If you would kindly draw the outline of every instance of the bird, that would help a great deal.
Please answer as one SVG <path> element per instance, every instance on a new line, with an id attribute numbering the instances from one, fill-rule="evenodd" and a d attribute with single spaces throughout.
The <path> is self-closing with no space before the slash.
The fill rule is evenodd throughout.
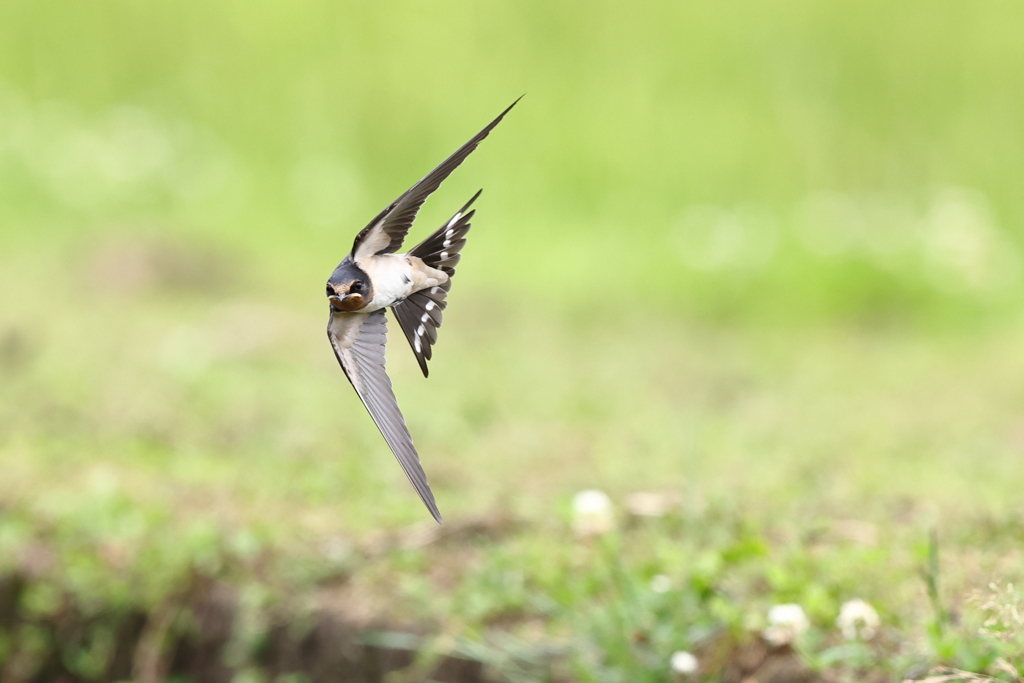
<path id="1" fill-rule="evenodd" d="M 386 308 L 390 307 L 413 351 L 424 377 L 428 376 L 428 365 L 452 282 L 475 210 L 470 208 L 483 191 L 479 191 L 443 225 L 406 253 L 398 253 L 423 203 L 466 158 L 517 103 L 521 96 L 471 139 L 378 214 L 356 235 L 351 251 L 333 271 L 325 285 L 330 311 L 327 335 L 340 366 L 434 520 L 440 525 L 442 518 L 385 369 L 387 334 Z"/>

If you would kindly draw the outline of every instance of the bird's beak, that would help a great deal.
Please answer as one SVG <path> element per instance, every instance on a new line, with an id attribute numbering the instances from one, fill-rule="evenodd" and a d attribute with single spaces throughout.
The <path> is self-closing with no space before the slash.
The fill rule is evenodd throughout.
<path id="1" fill-rule="evenodd" d="M 328 297 L 332 310 L 340 312 L 350 312 L 358 310 L 366 306 L 367 302 L 363 295 L 358 293 L 354 294 L 346 294 L 342 296 L 333 295 Z"/>

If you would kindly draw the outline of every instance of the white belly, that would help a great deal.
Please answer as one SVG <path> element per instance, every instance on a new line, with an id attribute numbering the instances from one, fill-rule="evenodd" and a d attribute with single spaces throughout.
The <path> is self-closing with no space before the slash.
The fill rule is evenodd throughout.
<path id="1" fill-rule="evenodd" d="M 359 265 L 367 274 L 373 286 L 373 299 L 361 311 L 370 312 L 390 306 L 398 300 L 409 296 L 413 290 L 413 278 L 412 267 L 405 255 L 386 254 L 362 259 Z"/>

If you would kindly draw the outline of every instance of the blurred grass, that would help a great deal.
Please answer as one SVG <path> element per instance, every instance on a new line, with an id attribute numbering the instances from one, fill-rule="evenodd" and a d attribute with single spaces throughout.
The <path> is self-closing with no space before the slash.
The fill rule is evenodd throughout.
<path id="1" fill-rule="evenodd" d="M 900 675 L 917 660 L 986 668 L 993 645 L 935 635 L 916 547 L 937 524 L 948 547 L 943 599 L 960 607 L 968 589 L 1015 576 L 1020 510 L 1022 288 L 1024 55 L 1018 43 L 1024 11 L 1018 3 L 615 3 L 416 4 L 169 2 L 35 3 L 12 0 L 0 6 L 0 546 L 10 567 L 29 564 L 40 538 L 61 557 L 39 575 L 70 594 L 157 604 L 196 565 L 217 575 L 228 555 L 250 571 L 267 548 L 285 558 L 274 577 L 300 594 L 344 569 L 348 580 L 396 598 L 377 607 L 437 622 L 437 631 L 483 640 L 490 624 L 528 631 L 539 614 L 549 634 L 575 633 L 608 654 L 582 655 L 582 678 L 616 669 L 664 680 L 667 654 L 697 644 L 701 628 L 752 628 L 772 600 L 804 603 L 823 640 L 841 601 L 859 595 L 875 602 L 894 630 L 870 661 Z M 528 96 L 426 206 L 416 239 L 483 186 L 485 191 L 427 383 L 397 339 L 388 366 L 445 517 L 457 522 L 500 510 L 527 521 L 526 530 L 472 551 L 400 550 L 381 567 L 360 550 L 380 533 L 423 519 L 421 507 L 337 367 L 323 334 L 322 283 L 365 221 L 523 92 Z M 566 531 L 570 495 L 595 486 L 620 501 L 636 490 L 677 491 L 684 503 L 668 521 L 630 526 L 604 545 L 576 545 Z M 643 591 L 655 572 L 672 575 L 683 610 Z M 828 531 L 850 520 L 876 526 L 874 542 L 850 542 Z M 643 657 L 622 644 L 636 628 L 657 634 Z M 827 647 L 807 645 L 811 661 Z"/>
<path id="2" fill-rule="evenodd" d="M 371 11 L 345 4 L 311 3 L 269 6 L 105 3 L 79 7 L 7 3 L 2 57 L 14 154 L 4 155 L 7 216 L 71 213 L 78 232 L 84 208 L 96 230 L 154 213 L 180 224 L 167 228 L 245 245 L 260 254 L 285 249 L 301 262 L 271 267 L 309 292 L 308 258 L 324 253 L 320 270 L 328 267 L 350 230 L 521 92 L 529 91 L 512 133 L 500 132 L 444 189 L 446 207 L 486 184 L 491 227 L 474 236 L 475 259 L 494 282 L 532 266 L 525 284 L 535 296 L 558 286 L 576 306 L 590 299 L 591 262 L 615 262 L 614 304 L 646 300 L 685 312 L 736 317 L 811 317 L 952 315 L 962 298 L 937 291 L 933 280 L 970 280 L 972 269 L 989 269 L 1008 232 L 1010 271 L 1019 269 L 1015 228 L 1022 218 L 1018 195 L 1022 57 L 1016 45 L 1017 9 L 1012 3 L 866 5 L 837 8 L 805 2 L 711 6 L 659 4 L 578 12 L 575 4 L 524 4 L 486 9 L 458 5 L 445 12 L 412 4 Z M 982 226 L 977 234 L 946 236 L 981 241 L 973 262 L 949 264 L 935 220 L 937 198 L 949 187 L 981 191 L 967 206 Z M 740 221 L 740 229 L 685 218 L 695 204 L 731 211 L 751 206 L 767 220 Z M 821 191 L 839 192 L 840 199 L 804 221 L 802 208 Z M 438 220 L 448 211 L 430 205 L 426 216 Z"/>

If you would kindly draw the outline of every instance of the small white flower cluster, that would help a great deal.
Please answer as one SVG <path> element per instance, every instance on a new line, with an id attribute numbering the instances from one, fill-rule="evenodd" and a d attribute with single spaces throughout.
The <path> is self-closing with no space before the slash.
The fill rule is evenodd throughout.
<path id="1" fill-rule="evenodd" d="M 680 677 L 686 677 L 698 672 L 699 664 L 697 657 L 686 651 L 675 651 L 671 657 L 670 662 L 671 669 L 674 674 Z"/>
<path id="2" fill-rule="evenodd" d="M 763 636 L 767 642 L 776 647 L 791 644 L 810 627 L 809 620 L 801 606 L 796 603 L 774 605 L 768 612 L 769 625 L 763 632 Z M 836 624 L 846 640 L 870 640 L 877 634 L 880 624 L 880 618 L 873 606 L 861 599 L 852 599 L 842 605 Z"/>
<path id="3" fill-rule="evenodd" d="M 810 623 L 804 611 L 800 605 L 793 603 L 775 605 L 769 609 L 768 616 L 769 625 L 763 632 L 764 638 L 771 644 L 778 647 L 792 643 L 809 628 Z"/>
<path id="4" fill-rule="evenodd" d="M 601 490 L 586 490 L 577 493 L 574 497 L 572 505 L 573 517 L 573 529 L 578 537 L 587 537 L 601 535 L 611 531 L 615 525 L 614 512 L 610 498 Z"/>
<path id="5" fill-rule="evenodd" d="M 847 640 L 871 640 L 876 634 L 880 624 L 880 618 L 874 607 L 862 599 L 852 599 L 842 605 L 836 624 Z"/>

